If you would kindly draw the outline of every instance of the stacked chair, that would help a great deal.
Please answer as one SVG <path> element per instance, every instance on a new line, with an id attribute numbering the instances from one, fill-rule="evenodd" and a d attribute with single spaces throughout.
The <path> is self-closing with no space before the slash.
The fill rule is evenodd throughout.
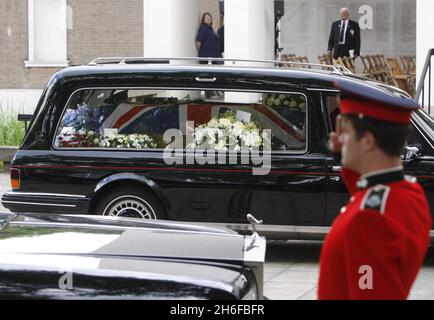
<path id="1" fill-rule="evenodd" d="M 400 58 L 392 57 L 387 58 L 383 55 L 369 55 L 361 56 L 360 58 L 363 65 L 363 70 L 361 73 L 357 73 L 355 64 L 353 59 L 345 57 L 330 61 L 331 57 L 327 54 L 318 56 L 319 63 L 324 64 L 342 65 L 355 74 L 386 83 L 400 88 L 414 96 L 416 88 L 415 86 L 416 80 L 416 56 L 401 56 Z"/>
<path id="2" fill-rule="evenodd" d="M 306 68 L 310 68 L 312 67 L 306 64 L 309 64 L 309 61 L 307 57 L 305 56 L 297 56 L 294 54 L 282 54 L 281 59 L 281 61 L 290 62 L 298 62 L 293 65 L 295 67 Z M 300 64 L 296 64 L 299 63 L 305 63 L 306 65 Z"/>
<path id="3" fill-rule="evenodd" d="M 402 56 L 398 58 L 392 57 L 387 58 L 383 55 L 378 54 L 374 55 L 366 55 L 360 57 L 363 69 L 361 73 L 357 73 L 357 68 L 354 60 L 348 57 L 333 59 L 330 53 L 325 53 L 318 56 L 319 63 L 323 65 L 333 65 L 337 67 L 341 67 L 344 72 L 348 70 L 353 74 L 386 83 L 400 88 L 414 96 L 416 88 L 415 85 L 416 81 L 416 56 Z M 287 62 L 295 62 L 293 65 L 289 64 L 282 64 L 281 67 L 310 68 L 307 56 L 298 56 L 294 53 L 280 55 L 280 60 Z M 324 71 L 329 68 L 324 67 Z M 299 63 L 306 63 L 304 64 L 297 64 Z"/>
<path id="4" fill-rule="evenodd" d="M 353 59 L 348 57 L 344 57 L 342 58 L 334 59 L 334 61 L 333 65 L 341 65 L 348 69 L 352 74 L 356 73 L 356 67 Z"/>

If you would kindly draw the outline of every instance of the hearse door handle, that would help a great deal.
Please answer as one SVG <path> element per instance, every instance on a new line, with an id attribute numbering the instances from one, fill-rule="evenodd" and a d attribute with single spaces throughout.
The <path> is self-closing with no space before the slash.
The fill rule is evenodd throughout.
<path id="1" fill-rule="evenodd" d="M 195 80 L 199 82 L 214 82 L 218 79 L 216 77 L 210 78 L 206 78 L 196 77 Z"/>
<path id="2" fill-rule="evenodd" d="M 193 202 L 189 204 L 193 210 L 204 211 L 205 211 L 211 208 L 211 204 L 208 202 Z"/>
<path id="3" fill-rule="evenodd" d="M 342 167 L 340 166 L 333 166 L 332 168 L 332 172 L 338 172 L 338 173 L 342 172 Z"/>

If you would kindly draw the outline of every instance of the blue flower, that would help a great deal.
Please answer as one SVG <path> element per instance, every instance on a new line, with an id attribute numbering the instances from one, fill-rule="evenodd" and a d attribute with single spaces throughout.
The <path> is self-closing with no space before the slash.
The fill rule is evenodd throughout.
<path id="1" fill-rule="evenodd" d="M 99 108 L 95 107 L 91 107 L 86 105 L 79 105 L 74 108 L 67 109 L 67 111 L 62 121 L 63 127 L 72 127 L 78 130 L 88 130 L 97 131 L 103 122 L 104 118 Z"/>

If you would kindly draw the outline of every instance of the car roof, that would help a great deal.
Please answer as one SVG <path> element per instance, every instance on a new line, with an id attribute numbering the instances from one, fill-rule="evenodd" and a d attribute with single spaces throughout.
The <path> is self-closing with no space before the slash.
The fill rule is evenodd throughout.
<path id="1" fill-rule="evenodd" d="M 182 72 L 188 74 L 211 73 L 224 74 L 267 76 L 279 76 L 289 78 L 305 77 L 308 76 L 312 78 L 327 79 L 322 76 L 329 76 L 336 73 L 325 70 L 318 70 L 298 68 L 287 69 L 281 68 L 272 68 L 261 66 L 230 66 L 208 65 L 171 65 L 161 64 L 131 65 L 105 64 L 96 66 L 90 65 L 73 66 L 61 70 L 57 74 L 65 77 L 79 75 L 92 74 L 99 75 L 115 73 L 120 74 L 143 73 L 161 73 Z"/>
<path id="2" fill-rule="evenodd" d="M 243 65 L 203 65 L 187 63 L 180 64 L 152 63 L 140 64 L 133 63 L 129 64 L 113 63 L 92 64 L 68 67 L 59 71 L 53 78 L 56 79 L 79 78 L 110 77 L 111 80 L 114 75 L 135 78 L 141 75 L 145 75 L 150 74 L 168 78 L 176 74 L 176 77 L 182 77 L 194 83 L 194 79 L 193 75 L 210 76 L 223 76 L 216 81 L 224 82 L 225 77 L 242 77 L 261 80 L 261 77 L 273 79 L 278 83 L 279 79 L 306 87 L 319 87 L 329 90 L 334 90 L 338 91 L 334 84 L 337 80 L 350 81 L 356 84 L 362 91 L 366 86 L 375 88 L 387 95 L 393 94 L 407 98 L 411 98 L 405 91 L 390 85 L 371 79 L 366 78 L 349 73 L 342 73 L 334 69 L 301 67 L 299 66 L 288 68 L 253 65 L 249 66 Z"/>

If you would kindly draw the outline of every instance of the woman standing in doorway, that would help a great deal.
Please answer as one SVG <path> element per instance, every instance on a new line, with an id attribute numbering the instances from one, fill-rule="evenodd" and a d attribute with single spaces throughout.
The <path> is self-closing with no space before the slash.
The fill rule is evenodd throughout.
<path id="1" fill-rule="evenodd" d="M 210 13 L 205 12 L 202 17 L 201 24 L 196 39 L 196 47 L 198 51 L 198 57 L 215 58 L 222 58 L 222 51 L 219 37 L 212 27 L 213 19 Z M 207 61 L 200 61 L 201 64 L 207 64 Z"/>

